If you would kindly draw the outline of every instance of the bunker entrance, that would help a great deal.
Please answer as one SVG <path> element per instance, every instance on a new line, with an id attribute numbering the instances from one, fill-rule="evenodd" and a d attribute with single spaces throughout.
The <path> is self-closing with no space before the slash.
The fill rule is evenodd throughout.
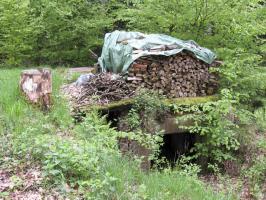
<path id="1" fill-rule="evenodd" d="M 178 159 L 183 155 L 190 155 L 191 153 L 190 151 L 192 147 L 194 147 L 196 140 L 196 139 L 195 135 L 188 132 L 178 132 L 174 133 L 168 134 L 163 135 L 163 143 L 160 149 L 159 159 L 164 158 L 166 159 L 166 164 L 172 166 L 170 167 L 174 167 L 175 164 Z"/>
<path id="2" fill-rule="evenodd" d="M 160 148 L 158 157 L 151 161 L 147 160 L 151 151 L 137 142 L 138 141 L 130 140 L 127 138 L 122 139 L 118 139 L 118 143 L 120 151 L 124 154 L 132 153 L 133 154 L 144 157 L 143 163 L 141 168 L 147 170 L 153 167 L 160 167 L 164 168 L 169 166 L 174 167 L 178 159 L 183 155 L 188 156 L 186 155 L 191 155 L 191 150 L 194 146 L 198 137 L 194 134 L 192 134 L 185 130 L 180 128 L 176 123 L 175 117 L 168 117 L 162 122 L 158 124 L 164 132 L 163 138 L 163 142 Z M 120 119 L 127 115 L 129 109 L 124 107 L 123 109 L 110 110 L 107 112 L 102 112 L 102 114 L 107 116 L 106 120 L 110 123 L 111 127 L 115 128 L 121 131 L 125 131 L 123 124 Z M 161 166 L 156 166 L 157 161 L 163 158 L 166 162 L 159 165 Z M 191 122 L 187 121 L 182 123 L 182 125 L 190 124 Z"/>

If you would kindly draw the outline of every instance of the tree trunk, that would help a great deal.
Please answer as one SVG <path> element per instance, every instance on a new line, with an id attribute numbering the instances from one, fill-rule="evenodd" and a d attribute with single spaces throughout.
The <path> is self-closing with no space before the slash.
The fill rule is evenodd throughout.
<path id="1" fill-rule="evenodd" d="M 52 83 L 52 78 L 50 69 L 43 68 L 45 69 L 31 69 L 22 71 L 20 79 L 20 88 L 22 92 L 26 95 L 26 97 L 31 103 L 39 105 L 43 108 L 41 109 L 47 110 L 50 108 L 51 104 Z"/>

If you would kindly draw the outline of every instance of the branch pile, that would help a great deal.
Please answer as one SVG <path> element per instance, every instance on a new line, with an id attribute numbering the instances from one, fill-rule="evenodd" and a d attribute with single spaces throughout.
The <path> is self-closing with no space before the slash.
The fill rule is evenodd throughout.
<path id="1" fill-rule="evenodd" d="M 131 89 L 124 79 L 120 76 L 115 74 L 107 73 L 101 73 L 97 74 L 81 86 L 78 86 L 74 83 L 64 88 L 63 87 L 63 92 L 69 96 L 70 96 L 70 100 L 74 103 L 75 107 L 78 107 L 86 105 L 101 104 L 101 105 L 111 103 L 109 102 L 118 101 L 130 97 L 134 95 L 134 90 Z"/>
<path id="2" fill-rule="evenodd" d="M 209 65 L 187 53 L 182 53 L 172 56 L 168 57 L 164 56 L 156 56 L 142 57 L 136 60 L 131 66 L 128 73 L 127 82 L 130 83 L 130 87 L 134 90 L 140 87 L 145 88 L 156 90 L 170 98 L 185 97 L 190 97 L 210 95 L 214 94 L 217 89 L 218 85 L 218 78 L 216 75 L 209 72 L 210 65 Z"/>

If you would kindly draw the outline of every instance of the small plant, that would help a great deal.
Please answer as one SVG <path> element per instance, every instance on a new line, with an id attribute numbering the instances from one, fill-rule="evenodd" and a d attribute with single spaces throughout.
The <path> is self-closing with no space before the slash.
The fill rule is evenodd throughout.
<path id="1" fill-rule="evenodd" d="M 10 189 L 13 190 L 15 190 L 21 188 L 23 185 L 23 180 L 19 177 L 15 175 L 14 175 L 10 177 L 11 183 Z"/>
<path id="2" fill-rule="evenodd" d="M 142 89 L 143 90 L 139 90 L 137 95 L 135 98 L 134 103 L 131 110 L 129 112 L 126 120 L 131 128 L 140 128 L 144 131 L 150 133 L 154 133 L 159 132 L 159 129 L 157 121 L 158 121 L 162 120 L 168 111 L 168 107 L 164 105 L 163 101 L 165 98 L 157 93 L 153 91 L 149 91 Z"/>
<path id="3" fill-rule="evenodd" d="M 139 128 L 141 124 L 141 120 L 138 112 L 133 107 L 129 112 L 126 119 L 126 123 L 127 123 L 131 131 L 132 130 Z"/>
<path id="4" fill-rule="evenodd" d="M 161 115 L 165 113 L 168 109 L 167 106 L 164 105 L 163 100 L 166 98 L 157 92 L 150 90 L 142 89 L 140 90 L 139 90 L 136 97 L 135 96 L 135 101 L 133 107 L 138 111 L 142 111 L 143 117 L 151 117 L 149 116 L 157 117 L 161 117 Z"/>
<path id="5" fill-rule="evenodd" d="M 179 170 L 181 175 L 190 176 L 192 176 L 197 177 L 198 175 L 201 171 L 201 170 L 200 166 L 196 164 L 191 162 L 191 157 L 182 156 L 179 160 L 178 159 L 177 165 L 176 165 Z"/>
<path id="6" fill-rule="evenodd" d="M 258 153 L 259 151 L 259 155 L 255 158 L 253 160 L 251 167 L 246 171 L 244 175 L 249 179 L 251 188 L 252 195 L 257 199 L 262 199 L 266 197 L 263 197 L 263 188 L 265 184 L 266 176 L 266 153 L 265 155 L 266 149 L 266 144 L 265 137 L 262 137 L 264 138 L 256 142 L 257 150 Z"/>

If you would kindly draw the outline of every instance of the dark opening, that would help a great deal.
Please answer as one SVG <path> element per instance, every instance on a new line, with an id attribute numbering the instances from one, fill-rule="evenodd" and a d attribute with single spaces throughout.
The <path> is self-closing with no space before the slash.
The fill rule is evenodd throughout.
<path id="1" fill-rule="evenodd" d="M 106 115 L 106 120 L 111 124 L 109 125 L 113 128 L 117 128 L 119 131 L 119 119 L 122 117 L 127 115 L 128 113 L 128 108 L 126 107 L 121 107 L 120 109 L 104 111 L 102 111 L 101 115 Z"/>
<path id="2" fill-rule="evenodd" d="M 106 115 L 106 118 L 108 122 L 109 122 L 111 127 L 113 128 L 117 128 L 118 126 L 118 120 L 121 114 L 121 112 L 117 111 L 113 112 L 115 111 L 109 111 L 111 112 L 106 113 L 108 112 L 104 113 L 104 112 L 101 114 Z"/>
<path id="3" fill-rule="evenodd" d="M 190 151 L 191 149 L 194 145 L 196 141 L 195 135 L 188 132 L 184 132 L 180 133 L 166 134 L 163 136 L 163 144 L 160 149 L 160 153 L 159 158 L 166 158 L 167 163 L 166 164 L 171 166 L 173 168 L 178 158 L 183 155 L 190 155 L 191 153 Z"/>

